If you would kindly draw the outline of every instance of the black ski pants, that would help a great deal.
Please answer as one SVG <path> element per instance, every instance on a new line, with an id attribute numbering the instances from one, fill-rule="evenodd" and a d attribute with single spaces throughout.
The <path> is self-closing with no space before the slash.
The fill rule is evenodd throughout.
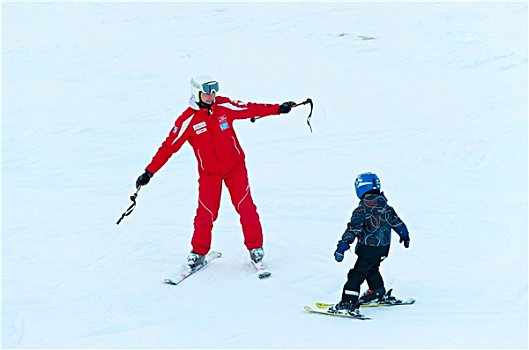
<path id="1" fill-rule="evenodd" d="M 374 246 L 358 245 L 355 252 L 358 257 L 354 267 L 349 271 L 347 281 L 343 288 L 342 297 L 342 301 L 347 301 L 352 303 L 356 303 L 360 295 L 360 286 L 365 281 L 367 282 L 369 289 L 374 290 L 384 287 L 384 282 L 379 270 L 380 264 L 388 255 L 389 251 L 389 246 Z"/>

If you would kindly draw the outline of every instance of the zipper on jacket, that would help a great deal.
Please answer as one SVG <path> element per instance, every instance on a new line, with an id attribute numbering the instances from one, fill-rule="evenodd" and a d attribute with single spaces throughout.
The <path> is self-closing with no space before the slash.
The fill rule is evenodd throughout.
<path id="1" fill-rule="evenodd" d="M 232 138 L 234 145 L 235 148 L 239 154 L 240 155 L 241 153 L 238 147 L 237 146 L 236 141 L 234 136 L 232 136 Z"/>
<path id="2" fill-rule="evenodd" d="M 197 152 L 198 157 L 200 162 L 200 166 L 202 170 L 205 170 L 203 164 L 202 158 L 200 154 L 200 149 L 198 149 Z"/>
<path id="3" fill-rule="evenodd" d="M 210 134 L 209 132 L 212 147 L 213 153 L 218 165 L 220 171 L 222 172 L 223 166 L 223 162 L 221 162 L 221 160 L 218 155 L 217 148 L 217 144 L 216 139 L 214 133 L 214 128 L 209 124 L 213 123 L 210 118 L 212 118 L 212 114 L 207 118 L 206 122 L 210 128 Z M 208 170 L 211 171 L 211 169 Z M 210 166 L 211 168 L 211 163 Z"/>

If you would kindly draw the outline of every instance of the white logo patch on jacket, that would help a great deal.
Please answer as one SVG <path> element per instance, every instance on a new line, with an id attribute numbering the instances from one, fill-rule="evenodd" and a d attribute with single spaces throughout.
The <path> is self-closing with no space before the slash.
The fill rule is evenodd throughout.
<path id="1" fill-rule="evenodd" d="M 203 122 L 193 125 L 193 128 L 196 132 L 199 129 L 204 128 L 206 127 L 206 123 L 204 122 Z"/>
<path id="2" fill-rule="evenodd" d="M 203 122 L 193 125 L 193 129 L 194 129 L 197 135 L 207 131 L 206 124 L 205 122 Z"/>

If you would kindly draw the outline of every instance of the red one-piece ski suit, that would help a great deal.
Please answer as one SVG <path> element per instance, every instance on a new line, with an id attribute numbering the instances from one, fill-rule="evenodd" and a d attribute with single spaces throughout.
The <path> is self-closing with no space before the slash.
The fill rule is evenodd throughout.
<path id="1" fill-rule="evenodd" d="M 239 101 L 235 102 L 226 97 L 217 96 L 210 108 L 199 108 L 194 99 L 190 99 L 190 106 L 177 118 L 171 131 L 156 153 L 146 170 L 154 174 L 168 161 L 170 157 L 180 149 L 187 140 L 192 147 L 198 163 L 199 181 L 199 191 L 198 206 L 194 222 L 194 231 L 191 243 L 193 251 L 198 254 L 208 254 L 211 244 L 213 223 L 217 218 L 221 200 L 222 184 L 224 182 L 230 194 L 232 202 L 240 217 L 245 244 L 248 250 L 263 246 L 263 233 L 256 207 L 251 196 L 245 161 L 245 155 L 240 145 L 232 124 L 235 119 L 246 119 L 258 116 L 279 115 L 279 104 L 243 103 Z"/>

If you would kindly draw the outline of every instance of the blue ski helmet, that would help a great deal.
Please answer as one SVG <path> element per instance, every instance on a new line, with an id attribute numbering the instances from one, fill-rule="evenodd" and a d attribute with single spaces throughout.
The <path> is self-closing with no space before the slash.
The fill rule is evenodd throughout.
<path id="1" fill-rule="evenodd" d="M 381 188 L 380 181 L 379 177 L 375 174 L 370 172 L 366 172 L 358 175 L 355 181 L 355 187 L 356 193 L 358 198 L 360 198 L 367 192 L 371 190 L 380 190 Z"/>

